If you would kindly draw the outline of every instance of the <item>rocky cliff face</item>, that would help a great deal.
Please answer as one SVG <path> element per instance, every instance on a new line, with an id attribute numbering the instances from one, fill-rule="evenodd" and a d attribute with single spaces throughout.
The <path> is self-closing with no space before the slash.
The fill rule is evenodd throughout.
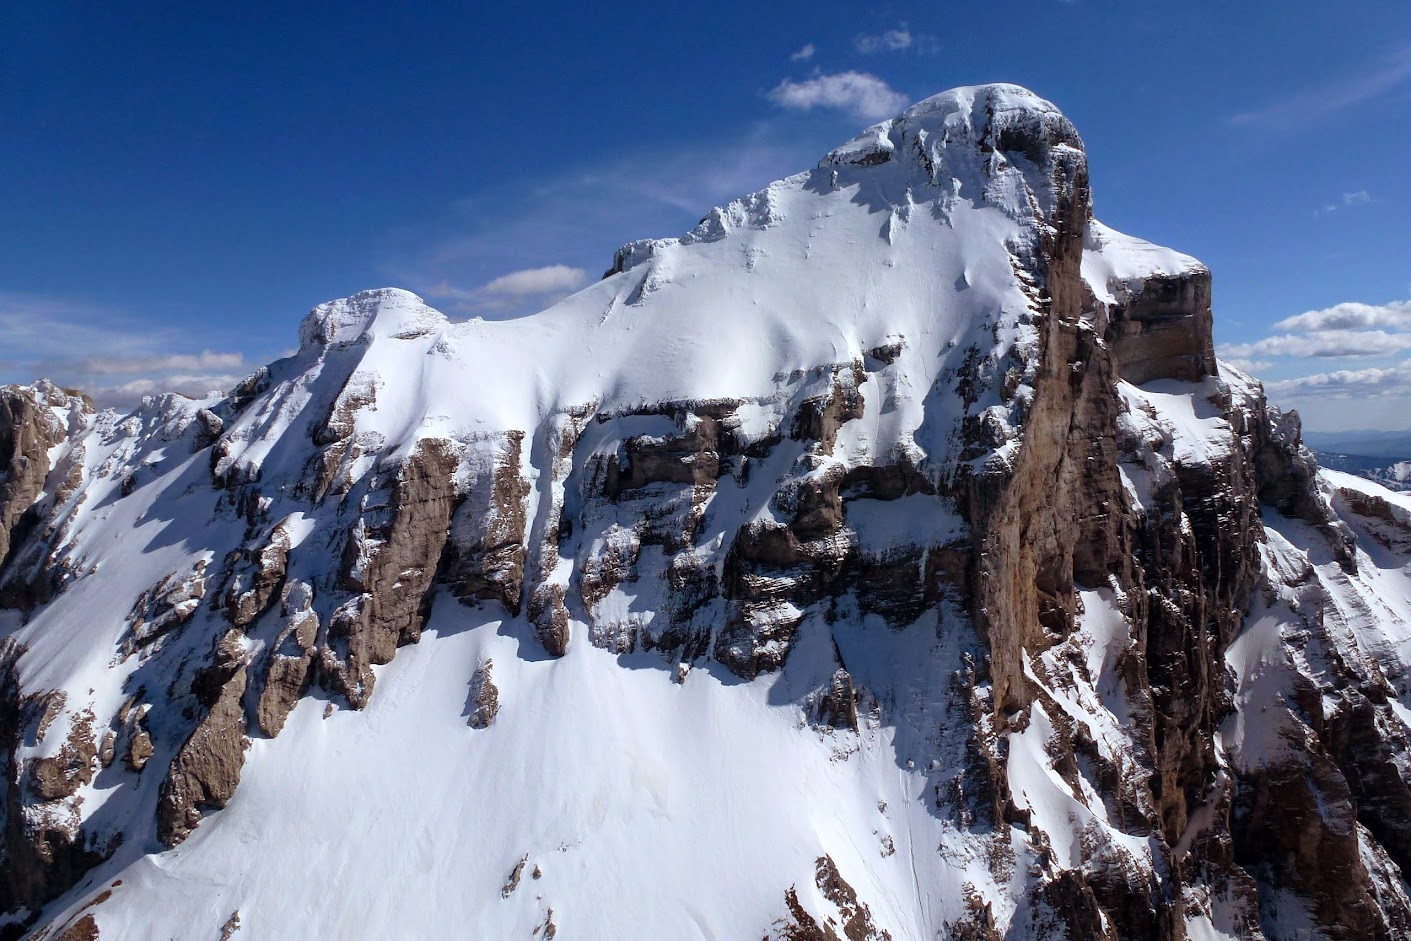
<path id="1" fill-rule="evenodd" d="M 1256 383 L 1214 361 L 1209 272 L 1192 259 L 1114 232 L 1096 221 L 1079 134 L 1052 105 L 1009 85 L 937 95 L 841 146 L 814 169 L 712 212 L 687 237 L 626 245 L 602 283 L 523 322 L 453 324 L 406 291 L 376 290 L 317 307 L 302 323 L 300 348 L 219 400 L 152 399 L 129 417 L 102 412 L 43 383 L 0 396 L 0 599 L 4 836 L 0 931 L 132 937 L 237 928 L 263 936 L 433 934 L 473 922 L 495 937 L 643 933 L 791 938 L 1396 938 L 1411 929 L 1403 867 L 1411 863 L 1410 591 L 1403 590 L 1411 504 L 1368 483 L 1322 473 Z M 329 897 L 325 876 L 370 857 L 378 863 Z"/>

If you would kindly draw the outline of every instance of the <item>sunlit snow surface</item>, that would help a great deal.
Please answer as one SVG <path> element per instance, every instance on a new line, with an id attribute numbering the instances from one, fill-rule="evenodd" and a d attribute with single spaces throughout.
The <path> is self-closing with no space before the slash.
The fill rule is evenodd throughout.
<path id="1" fill-rule="evenodd" d="M 235 798 L 169 852 L 152 839 L 150 813 L 172 746 L 162 746 L 136 786 L 119 761 L 82 790 L 84 819 L 95 833 L 134 835 L 57 906 L 56 925 L 116 879 L 123 881 L 93 913 L 105 939 L 213 937 L 238 909 L 241 938 L 533 938 L 552 911 L 561 938 L 761 938 L 785 912 L 783 892 L 794 885 L 806 910 L 828 909 L 813 881 L 815 860 L 826 853 L 895 941 L 930 939 L 966 911 L 967 892 L 989 901 L 1003 925 L 1027 893 L 1040 856 L 1020 829 L 993 838 L 954 821 L 937 796 L 961 771 L 973 721 L 950 690 L 977 639 L 945 602 L 899 632 L 843 604 L 833 625 L 806 617 L 784 671 L 745 683 L 705 663 L 678 681 L 656 654 L 616 655 L 588 644 L 582 623 L 565 658 L 546 658 L 526 623 L 438 594 L 421 642 L 399 650 L 361 713 L 306 697 L 277 738 L 253 740 Z M 347 470 L 356 479 L 433 436 L 452 441 L 473 459 L 480 442 L 512 428 L 529 431 L 530 531 L 544 525 L 554 488 L 542 430 L 574 407 L 614 415 L 661 402 L 740 398 L 743 435 L 763 439 L 827 368 L 893 345 L 897 359 L 863 379 L 864 416 L 843 426 L 831 461 L 855 465 L 904 451 L 938 476 L 955 466 L 962 404 L 950 377 L 973 347 L 989 365 L 1018 364 L 1021 404 L 1038 354 L 1032 301 L 1013 264 L 1040 236 L 1022 168 L 995 169 L 957 142 L 973 131 L 977 89 L 962 89 L 927 101 L 847 143 L 819 166 L 713 212 L 688 237 L 628 245 L 617 273 L 532 318 L 453 323 L 409 293 L 387 289 L 320 306 L 304 321 L 299 352 L 270 366 L 269 385 L 227 430 L 226 470 L 260 478 L 272 521 L 295 515 L 290 576 L 316 580 L 337 564 L 338 507 L 294 498 L 313 451 L 311 431 L 344 401 L 362 453 Z M 110 717 L 136 684 L 171 681 L 116 651 L 137 596 L 163 577 L 242 546 L 245 521 L 217 514 L 208 456 L 163 430 L 187 425 L 199 404 L 164 398 L 126 419 L 106 415 L 81 438 L 90 480 L 68 536 L 81 577 L 24 627 L 0 612 L 0 631 L 30 646 L 22 665 L 26 689 L 61 688 Z M 1116 666 L 1132 635 L 1110 586 L 1086 586 L 1079 629 L 1058 649 L 1025 659 L 1028 672 L 1063 713 L 1089 727 L 1101 756 L 1123 769 L 1133 764 L 1131 702 Z M 1411 587 L 1399 556 L 1361 540 L 1359 575 L 1343 574 L 1302 525 L 1267 516 L 1266 577 L 1309 560 L 1360 651 L 1396 663 L 1401 705 L 1409 706 Z M 1121 832 L 1084 776 L 1073 786 L 1055 771 L 1048 749 L 1054 716 L 1036 703 L 1028 727 L 1009 736 L 1009 786 L 1064 866 L 1081 862 L 1080 833 L 1099 833 L 1104 850 L 1151 864 L 1149 839 Z M 1131 431 L 1151 443 L 1153 457 L 1120 466 L 1133 506 L 1141 510 L 1173 463 L 1207 463 L 1234 446 L 1208 383 L 1120 384 Z M 1281 746 L 1276 727 L 1246 721 L 1292 681 L 1281 632 L 1298 618 L 1287 598 L 1261 598 L 1228 656 L 1239 708 L 1223 730 L 1223 755 L 1236 766 L 1260 762 Z M 932 498 L 850 503 L 849 534 L 867 554 L 965 532 L 955 508 Z M 1190 271 L 1197 261 L 1093 224 L 1082 269 L 1098 299 L 1152 274 Z M 782 449 L 744 488 L 721 490 L 705 510 L 702 543 L 709 545 L 762 512 L 794 456 Z M 834 643 L 863 695 L 858 734 L 810 727 L 800 699 L 833 669 Z M 502 708 L 488 730 L 468 727 L 471 673 L 492 658 Z M 642 416 L 588 428 L 579 448 L 611 452 L 622 434 L 668 434 L 664 419 Z M 601 603 L 620 616 L 649 617 L 662 589 L 643 581 L 618 587 Z M 182 634 L 197 661 L 223 629 L 219 615 L 203 609 Z M 930 171 L 911 158 L 860 167 L 848 161 L 896 150 L 897 143 L 933 148 Z M 1191 938 L 1228 937 L 1228 912 L 1190 914 Z M 1011 415 L 991 386 L 976 405 L 1012 432 Z M 1053 108 L 1013 88 L 990 97 L 995 107 Z M 119 501 L 120 468 L 140 468 L 136 491 Z M 519 887 L 501 897 L 512 869 L 527 857 Z M 59 726 L 29 758 L 64 740 Z M 1328 474 L 1336 486 L 1381 488 Z M 1016 920 L 1010 939 L 1031 937 Z"/>

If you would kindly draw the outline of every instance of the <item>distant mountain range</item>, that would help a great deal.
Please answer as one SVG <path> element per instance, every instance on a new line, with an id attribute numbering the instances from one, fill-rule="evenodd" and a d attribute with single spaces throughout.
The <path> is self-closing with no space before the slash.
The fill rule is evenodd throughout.
<path id="1" fill-rule="evenodd" d="M 1411 459 L 1411 430 L 1385 431 L 1359 430 L 1340 432 L 1314 432 L 1305 430 L 1303 436 L 1305 443 L 1315 451 L 1354 456 L 1388 458 L 1399 460 Z"/>
<path id="2" fill-rule="evenodd" d="M 1344 432 L 1304 432 L 1304 441 L 1313 451 L 1321 466 L 1354 474 L 1379 482 L 1393 490 L 1411 490 L 1411 431 L 1389 431 L 1355 430 Z"/>

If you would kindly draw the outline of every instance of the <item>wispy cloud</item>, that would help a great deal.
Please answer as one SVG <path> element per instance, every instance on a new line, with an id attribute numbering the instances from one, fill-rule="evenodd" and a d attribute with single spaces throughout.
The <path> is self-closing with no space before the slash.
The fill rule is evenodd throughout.
<path id="1" fill-rule="evenodd" d="M 896 28 L 873 34 L 859 34 L 854 41 L 855 48 L 862 54 L 872 54 L 883 52 L 903 51 L 912 47 L 915 41 L 908 27 L 903 23 Z"/>
<path id="2" fill-rule="evenodd" d="M 167 390 L 199 395 L 212 390 L 229 388 L 242 378 L 245 361 L 243 353 L 206 350 L 192 353 L 181 351 L 191 336 L 175 328 L 154 329 L 149 322 L 114 310 L 59 297 L 0 291 L 0 350 L 4 350 L 5 360 L 0 366 L 0 379 L 25 383 L 42 377 L 89 392 L 100 404 L 124 407 L 136 404 L 143 395 Z"/>
<path id="3" fill-rule="evenodd" d="M 546 306 L 567 295 L 583 285 L 587 277 L 585 269 L 561 264 L 555 264 L 542 267 L 518 270 L 498 277 L 476 288 L 466 289 L 455 286 L 445 279 L 438 285 L 427 289 L 426 293 L 435 299 L 450 299 L 458 310 L 486 314 L 500 314 L 514 309 L 527 301 L 531 301 L 540 306 Z"/>
<path id="4" fill-rule="evenodd" d="M 1407 44 L 1364 71 L 1328 81 L 1257 109 L 1236 114 L 1229 119 L 1232 124 L 1267 130 L 1289 130 L 1356 106 L 1411 84 L 1411 44 Z"/>
<path id="5" fill-rule="evenodd" d="M 145 396 L 166 393 L 176 393 L 194 398 L 203 398 L 210 394 L 225 394 L 245 377 L 245 373 L 233 374 L 187 375 L 180 374 L 155 378 L 140 378 L 113 385 L 86 386 L 82 388 L 91 395 L 100 406 L 124 409 L 136 407 Z"/>
<path id="6" fill-rule="evenodd" d="M 847 71 L 833 74 L 820 74 L 803 81 L 784 80 L 769 92 L 768 98 L 780 107 L 805 111 L 817 108 L 827 108 L 847 111 L 864 120 L 875 120 L 889 116 L 901 110 L 908 102 L 907 97 L 893 89 L 882 79 L 869 73 Z"/>
<path id="7" fill-rule="evenodd" d="M 854 46 L 859 53 L 869 55 L 881 53 L 910 51 L 923 54 L 938 52 L 939 44 L 935 37 L 925 33 L 913 33 L 907 24 L 903 22 L 894 28 L 877 33 L 866 33 L 857 35 L 854 39 Z"/>
<path id="8" fill-rule="evenodd" d="M 113 310 L 75 300 L 36 294 L 0 291 L 0 346 L 9 362 L 29 362 L 72 357 L 76 354 L 101 351 L 104 356 L 120 357 L 145 353 L 151 348 L 176 339 L 172 331 L 155 331 Z"/>
<path id="9" fill-rule="evenodd" d="M 1346 209 L 1370 204 L 1374 201 L 1368 192 L 1364 190 L 1354 192 L 1344 192 L 1338 201 L 1328 203 L 1316 212 L 1314 216 L 1320 216 Z"/>
<path id="10" fill-rule="evenodd" d="M 415 290 L 452 315 L 510 316 L 540 311 L 556 298 L 552 292 L 538 295 L 485 291 L 490 286 L 556 286 L 563 292 L 576 289 L 610 266 L 613 251 L 625 242 L 646 237 L 676 236 L 686 232 L 711 209 L 815 163 L 819 155 L 853 132 L 850 128 L 823 130 L 833 122 L 819 121 L 801 127 L 801 119 L 780 117 L 711 139 L 684 142 L 677 146 L 632 148 L 604 160 L 563 165 L 556 175 L 526 181 L 511 181 L 470 194 L 451 205 L 444 219 L 390 233 L 382 249 L 382 273 L 389 281 Z"/>
<path id="11" fill-rule="evenodd" d="M 194 354 L 160 354 L 126 357 L 91 357 L 77 361 L 72 365 L 79 371 L 96 375 L 167 374 L 181 372 L 220 370 L 239 370 L 245 368 L 245 359 L 242 353 L 222 353 L 207 350 Z"/>
<path id="12" fill-rule="evenodd" d="M 798 50 L 793 53 L 789 57 L 791 61 L 799 62 L 812 60 L 816 53 L 816 47 L 812 42 L 806 44 Z"/>

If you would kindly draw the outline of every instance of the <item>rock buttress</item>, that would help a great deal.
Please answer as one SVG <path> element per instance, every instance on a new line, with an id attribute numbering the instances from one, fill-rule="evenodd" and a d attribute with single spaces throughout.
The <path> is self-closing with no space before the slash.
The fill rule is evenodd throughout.
<path id="1" fill-rule="evenodd" d="M 349 532 L 343 557 L 342 587 L 357 594 L 333 613 L 328 630 L 328 645 L 324 648 L 322 669 L 337 691 L 343 693 L 356 709 L 366 704 L 374 683 L 371 666 L 390 662 L 398 646 L 418 640 L 428 609 L 433 584 L 448 537 L 455 498 L 454 475 L 459 458 L 445 441 L 423 440 L 397 470 L 390 486 L 372 489 L 364 498 L 361 518 Z"/>

